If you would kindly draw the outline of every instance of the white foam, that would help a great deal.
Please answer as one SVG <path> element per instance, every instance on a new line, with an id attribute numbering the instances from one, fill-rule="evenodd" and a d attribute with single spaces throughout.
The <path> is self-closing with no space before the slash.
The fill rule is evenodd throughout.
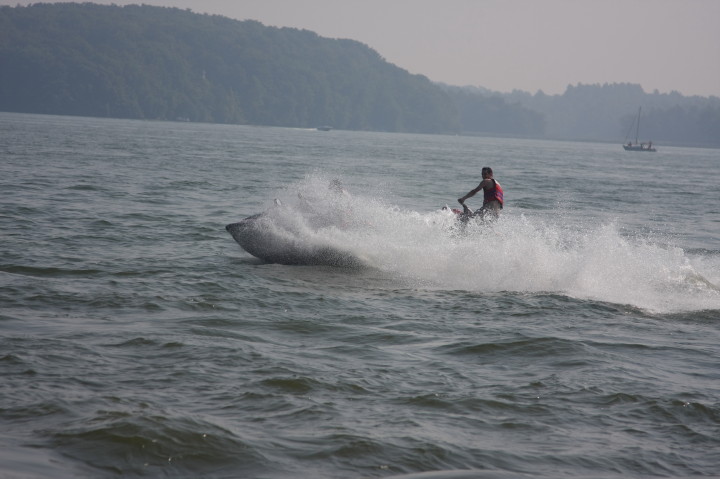
<path id="1" fill-rule="evenodd" d="M 277 219 L 289 234 L 297 234 L 301 241 L 328 245 L 351 252 L 371 266 L 423 287 L 484 292 L 501 291 L 562 294 L 577 298 L 625 304 L 655 312 L 677 312 L 720 308 L 720 294 L 717 255 L 694 256 L 660 238 L 637 236 L 622 230 L 614 223 L 584 225 L 575 218 L 564 219 L 561 215 L 548 219 L 518 213 L 506 209 L 499 220 L 490 226 L 475 222 L 462 227 L 449 211 L 416 212 L 397 208 L 378 198 L 353 192 L 351 196 L 328 189 L 329 179 L 318 175 L 312 175 L 285 190 L 282 208 L 278 208 Z"/>

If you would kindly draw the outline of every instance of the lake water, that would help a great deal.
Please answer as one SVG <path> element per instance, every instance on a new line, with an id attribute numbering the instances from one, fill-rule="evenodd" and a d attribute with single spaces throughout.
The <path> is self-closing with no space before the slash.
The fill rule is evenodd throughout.
<path id="1" fill-rule="evenodd" d="M 621 145 L 111 120 L 0 113 L 0 478 L 132 477 L 213 478 L 526 478 L 719 477 L 720 461 L 720 150 L 659 147 L 657 154 L 624 152 Z M 329 242 L 361 258 L 364 266 L 352 268 L 266 264 L 243 251 L 223 226 L 274 207 L 275 198 L 291 212 L 302 242 Z M 505 189 L 506 207 L 497 223 L 458 228 L 441 206 L 457 206 L 456 199 L 477 185 L 486 164 Z M 343 227 L 310 228 L 295 205 L 300 197 L 345 218 Z M 338 202 L 328 194 L 327 184 L 337 177 L 351 195 Z"/>

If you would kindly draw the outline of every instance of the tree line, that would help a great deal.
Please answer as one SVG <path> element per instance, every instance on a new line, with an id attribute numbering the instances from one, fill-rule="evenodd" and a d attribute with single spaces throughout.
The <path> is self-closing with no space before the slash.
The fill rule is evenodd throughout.
<path id="1" fill-rule="evenodd" d="M 549 138 L 606 141 L 634 139 L 635 131 L 633 126 L 637 117 L 638 109 L 642 107 L 640 140 L 679 145 L 720 147 L 720 97 L 684 96 L 677 92 L 665 93 L 646 93 L 640 85 L 625 83 L 587 85 L 569 85 L 563 95 L 547 95 L 540 91 L 533 95 L 518 90 L 508 94 L 496 94 L 484 91 L 485 95 L 497 95 L 511 103 L 516 103 L 542 114 L 546 121 L 544 135 Z"/>
<path id="2" fill-rule="evenodd" d="M 474 98 L 478 112 L 457 111 L 464 102 L 421 75 L 414 75 L 384 60 L 377 52 L 354 40 L 323 38 L 308 30 L 268 27 L 256 21 L 238 21 L 215 15 L 203 15 L 180 9 L 145 6 L 106 6 L 87 4 L 37 4 L 26 7 L 1 7 L 0 15 L 0 110 L 21 112 L 167 120 L 185 119 L 193 121 L 300 127 L 332 126 L 341 129 L 433 133 L 457 133 L 470 130 L 494 133 L 521 134 L 528 128 L 512 116 L 533 115 L 516 106 L 507 105 L 504 100 Z M 494 115 L 508 118 L 501 123 L 491 122 Z M 486 110 L 485 119 L 479 120 L 482 108 Z"/>
<path id="3" fill-rule="evenodd" d="M 718 144 L 720 109 L 715 98 L 691 100 L 680 95 L 647 95 L 636 85 L 576 86 L 557 96 L 519 92 L 500 94 L 478 88 L 456 87 L 434 83 L 423 75 L 415 75 L 386 61 L 378 52 L 355 40 L 323 38 L 307 30 L 270 27 L 251 20 L 239 21 L 216 15 L 199 14 L 176 8 L 63 3 L 0 8 L 0 111 L 143 119 L 173 120 L 296 127 L 330 126 L 340 129 L 403 132 L 508 135 L 520 137 L 617 140 L 638 106 L 651 97 L 653 106 L 644 110 L 643 129 L 657 142 Z"/>
<path id="4" fill-rule="evenodd" d="M 236 21 L 221 16 L 199 15 L 186 10 L 146 6 L 105 6 L 90 4 L 36 4 L 28 7 L 0 8 L 0 109 L 8 111 L 170 120 L 179 119 L 208 122 L 306 127 L 329 125 L 344 129 L 431 132 L 451 132 L 459 128 L 456 112 L 448 96 L 422 75 L 413 75 L 385 61 L 378 53 L 357 41 L 322 38 L 307 30 L 267 27 L 255 21 Z"/>

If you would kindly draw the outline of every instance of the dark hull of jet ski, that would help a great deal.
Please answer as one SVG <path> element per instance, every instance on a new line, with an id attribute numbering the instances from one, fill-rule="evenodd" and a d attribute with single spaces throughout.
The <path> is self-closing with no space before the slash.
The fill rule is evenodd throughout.
<path id="1" fill-rule="evenodd" d="M 357 267 L 362 265 L 361 261 L 351 253 L 332 246 L 319 244 L 287 234 L 280 234 L 272 228 L 264 219 L 263 213 L 248 217 L 237 223 L 228 224 L 225 228 L 246 252 L 268 263 L 274 263 L 286 265 L 320 265 L 350 267 Z"/>

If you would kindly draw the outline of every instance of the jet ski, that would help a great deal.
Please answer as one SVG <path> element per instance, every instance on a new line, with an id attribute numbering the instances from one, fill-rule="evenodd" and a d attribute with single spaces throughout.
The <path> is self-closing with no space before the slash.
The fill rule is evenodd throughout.
<path id="1" fill-rule="evenodd" d="M 236 223 L 228 224 L 225 228 L 245 251 L 265 262 L 287 265 L 318 265 L 348 267 L 358 267 L 363 265 L 362 261 L 348 249 L 342 247 L 339 241 L 334 238 L 326 223 L 311 223 L 294 211 L 283 211 L 281 206 L 266 212 L 250 216 Z"/>
<path id="2" fill-rule="evenodd" d="M 462 210 L 455 208 L 450 208 L 446 205 L 441 210 L 449 211 L 454 214 L 456 219 L 460 222 L 464 224 L 468 223 L 471 220 L 476 219 L 482 222 L 490 222 L 497 218 L 497 215 L 494 215 L 480 208 L 474 211 L 464 204 Z"/>
<path id="3" fill-rule="evenodd" d="M 445 211 L 450 211 L 459 222 L 463 223 L 467 223 L 470 219 L 481 216 L 475 212 L 467 206 L 463 204 L 463 208 L 462 210 L 455 208 L 451 208 L 446 205 L 441 209 Z"/>

